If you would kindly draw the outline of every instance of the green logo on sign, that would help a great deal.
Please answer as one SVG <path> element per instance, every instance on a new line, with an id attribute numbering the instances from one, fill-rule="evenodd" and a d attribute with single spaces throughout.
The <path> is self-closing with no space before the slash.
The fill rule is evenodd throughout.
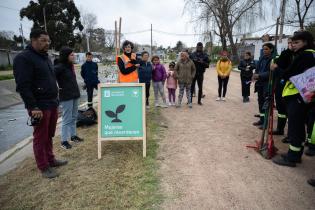
<path id="1" fill-rule="evenodd" d="M 116 108 L 116 112 L 115 113 L 112 111 L 111 110 L 105 111 L 106 115 L 111 118 L 116 118 L 111 121 L 112 122 L 118 122 L 116 123 L 120 122 L 118 123 L 123 122 L 119 119 L 118 118 L 118 113 L 122 113 L 125 109 L 126 105 L 122 104 L 124 105 L 120 105 Z"/>

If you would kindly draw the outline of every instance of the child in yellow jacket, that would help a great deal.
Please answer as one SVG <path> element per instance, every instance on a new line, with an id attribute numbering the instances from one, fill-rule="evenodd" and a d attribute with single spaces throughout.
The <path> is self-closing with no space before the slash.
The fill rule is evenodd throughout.
<path id="1" fill-rule="evenodd" d="M 227 91 L 227 87 L 231 70 L 232 70 L 232 63 L 227 56 L 227 52 L 223 52 L 221 55 L 221 57 L 217 63 L 216 68 L 218 75 L 218 85 L 219 83 L 218 92 L 218 98 L 215 100 L 218 101 L 225 101 L 225 96 Z M 222 90 L 223 88 L 223 92 L 222 94 Z"/>

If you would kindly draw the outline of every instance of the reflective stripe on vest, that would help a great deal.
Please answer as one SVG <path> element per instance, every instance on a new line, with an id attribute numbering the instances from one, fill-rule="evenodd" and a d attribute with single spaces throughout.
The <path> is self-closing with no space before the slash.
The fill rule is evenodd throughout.
<path id="1" fill-rule="evenodd" d="M 287 116 L 283 114 L 279 114 L 278 112 L 278 118 L 281 118 L 286 119 L 287 117 Z"/>
<path id="2" fill-rule="evenodd" d="M 311 137 L 310 141 L 311 139 L 310 143 L 315 145 L 315 123 L 314 123 L 312 131 Z"/>
<path id="3" fill-rule="evenodd" d="M 289 144 L 289 149 L 295 152 L 297 152 L 301 151 L 301 147 L 297 147 L 290 145 Z"/>
<path id="4" fill-rule="evenodd" d="M 299 92 L 293 84 L 289 81 L 287 81 L 282 93 L 282 97 L 284 97 L 294 95 L 299 93 Z M 314 55 L 314 59 L 315 57 L 315 50 L 311 49 L 306 49 L 305 52 L 312 52 Z"/>
<path id="5" fill-rule="evenodd" d="M 118 82 L 127 83 L 138 83 L 138 71 L 136 70 L 126 75 L 122 74 L 119 70 L 118 78 Z M 122 62 L 123 61 L 125 68 L 128 68 L 133 66 L 133 64 L 129 62 L 131 61 L 129 57 L 123 54 L 122 55 L 117 57 L 116 60 L 117 66 L 118 64 L 118 58 L 121 58 Z M 131 56 L 132 57 L 136 58 L 136 57 L 135 53 L 132 53 Z"/>

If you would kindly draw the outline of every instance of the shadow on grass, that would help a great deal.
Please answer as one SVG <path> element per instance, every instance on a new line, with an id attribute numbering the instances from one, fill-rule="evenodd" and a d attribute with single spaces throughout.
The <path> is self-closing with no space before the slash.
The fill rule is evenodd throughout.
<path id="1" fill-rule="evenodd" d="M 159 178 L 157 174 L 158 165 L 156 161 L 156 157 L 158 148 L 158 140 L 163 138 L 163 128 L 159 125 L 162 121 L 159 111 L 152 108 L 147 113 L 147 158 L 142 157 L 142 141 L 114 142 L 102 142 L 102 149 L 103 153 L 101 161 L 97 159 L 97 126 L 79 129 L 77 133 L 85 139 L 84 143 L 75 144 L 71 150 L 63 150 L 60 146 L 60 138 L 56 137 L 54 140 L 55 153 L 57 158 L 68 159 L 69 165 L 57 169 L 60 174 L 58 178 L 51 180 L 43 179 L 37 169 L 35 163 L 34 159 L 30 158 L 21 163 L 19 167 L 0 178 L 0 203 L 1 209 L 157 209 L 163 198 L 162 194 L 159 191 Z"/>

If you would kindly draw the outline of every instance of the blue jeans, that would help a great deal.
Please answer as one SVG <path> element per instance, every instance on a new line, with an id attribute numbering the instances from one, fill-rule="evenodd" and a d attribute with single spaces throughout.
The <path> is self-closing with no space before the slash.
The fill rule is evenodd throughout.
<path id="1" fill-rule="evenodd" d="M 70 140 L 71 137 L 76 135 L 76 123 L 78 112 L 78 99 L 70 99 L 72 100 L 62 101 L 60 103 L 60 107 L 62 111 L 62 120 L 61 137 L 61 141 L 64 142 Z"/>

